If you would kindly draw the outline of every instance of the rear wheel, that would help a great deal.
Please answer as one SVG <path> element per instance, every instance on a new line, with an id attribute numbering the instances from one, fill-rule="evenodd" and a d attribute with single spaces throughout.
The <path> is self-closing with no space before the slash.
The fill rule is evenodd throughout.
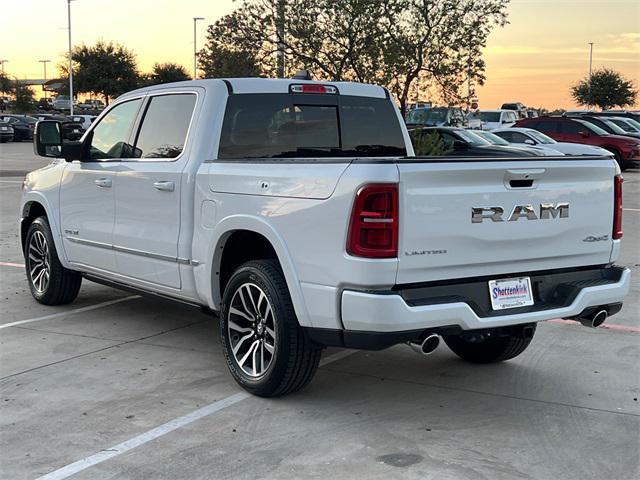
<path id="1" fill-rule="evenodd" d="M 457 335 L 449 335 L 443 336 L 444 341 L 451 350 L 463 360 L 474 363 L 494 363 L 511 359 L 521 354 L 528 346 L 532 340 L 536 329 L 535 323 L 503 329 L 486 330 L 481 333 L 467 332 Z"/>
<path id="2" fill-rule="evenodd" d="M 224 292 L 220 318 L 220 332 L 224 355 L 230 371 L 237 383 L 252 394 L 268 397 L 280 396 L 300 390 L 313 378 L 319 363 L 321 349 L 312 343 L 299 325 L 282 272 L 277 262 L 272 260 L 249 261 L 239 267 L 230 278 Z"/>
<path id="3" fill-rule="evenodd" d="M 38 302 L 48 305 L 58 305 L 70 303 L 77 297 L 82 280 L 80 273 L 64 268 L 59 260 L 48 221 L 46 217 L 39 217 L 33 221 L 29 227 L 26 238 L 24 255 L 27 278 L 32 295 Z"/>

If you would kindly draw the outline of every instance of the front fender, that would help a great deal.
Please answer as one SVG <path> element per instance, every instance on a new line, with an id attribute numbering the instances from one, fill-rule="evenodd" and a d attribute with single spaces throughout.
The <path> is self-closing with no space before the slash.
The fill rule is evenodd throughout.
<path id="1" fill-rule="evenodd" d="M 66 256 L 62 240 L 62 233 L 60 229 L 59 218 L 56 213 L 57 209 L 42 192 L 32 190 L 24 193 L 21 201 L 20 212 L 19 231 L 23 242 L 21 225 L 25 218 L 29 217 L 31 209 L 34 203 L 39 204 L 44 208 L 49 223 L 57 254 L 62 265 L 66 268 L 71 268 Z"/>
<path id="2" fill-rule="evenodd" d="M 194 267 L 194 273 L 196 280 L 196 287 L 200 298 L 204 299 L 211 309 L 218 311 L 221 300 L 221 294 L 219 286 L 219 269 L 224 245 L 229 236 L 236 230 L 248 230 L 262 235 L 271 243 L 279 261 L 290 293 L 295 312 L 301 326 L 311 326 L 308 313 L 304 302 L 299 280 L 294 264 L 286 246 L 284 239 L 266 219 L 252 215 L 240 214 L 227 217 L 216 224 L 214 228 L 206 230 L 207 234 L 204 243 L 204 249 L 200 251 L 204 262 Z"/>

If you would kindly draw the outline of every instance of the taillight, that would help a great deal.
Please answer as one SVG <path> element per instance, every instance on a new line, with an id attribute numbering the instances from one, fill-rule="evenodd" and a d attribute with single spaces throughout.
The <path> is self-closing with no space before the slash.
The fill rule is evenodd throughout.
<path id="1" fill-rule="evenodd" d="M 398 184 L 371 184 L 362 187 L 357 193 L 352 211 L 347 246 L 347 252 L 351 255 L 369 258 L 392 258 L 397 257 L 398 234 Z"/>
<path id="2" fill-rule="evenodd" d="M 615 240 L 622 238 L 623 234 L 622 225 L 622 214 L 623 210 L 622 193 L 622 189 L 623 177 L 620 175 L 616 175 L 614 178 L 614 208 L 613 227 L 612 238 Z"/>
<path id="3" fill-rule="evenodd" d="M 337 94 L 338 92 L 336 86 L 317 84 L 294 84 L 290 86 L 290 93 L 305 93 L 328 94 Z"/>

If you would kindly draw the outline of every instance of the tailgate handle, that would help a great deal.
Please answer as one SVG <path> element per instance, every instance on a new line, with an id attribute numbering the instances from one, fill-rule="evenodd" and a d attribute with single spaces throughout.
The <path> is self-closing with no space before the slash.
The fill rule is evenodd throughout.
<path id="1" fill-rule="evenodd" d="M 543 169 L 536 169 L 508 170 L 505 174 L 505 180 L 535 180 L 540 178 L 546 173 L 546 169 L 542 168 Z"/>

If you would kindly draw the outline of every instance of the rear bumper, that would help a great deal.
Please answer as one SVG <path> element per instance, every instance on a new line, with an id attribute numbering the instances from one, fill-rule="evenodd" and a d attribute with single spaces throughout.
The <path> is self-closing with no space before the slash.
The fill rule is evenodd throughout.
<path id="1" fill-rule="evenodd" d="M 342 293 L 341 304 L 342 322 L 346 331 L 360 331 L 392 334 L 405 331 L 416 331 L 456 326 L 463 330 L 485 329 L 537 322 L 551 319 L 576 317 L 590 307 L 620 303 L 629 292 L 630 284 L 630 270 L 623 267 L 613 266 L 579 270 L 548 272 L 531 276 L 534 298 L 536 302 L 534 306 L 494 312 L 484 306 L 490 301 L 486 279 L 438 285 L 415 286 L 386 292 L 365 292 L 346 290 Z"/>

